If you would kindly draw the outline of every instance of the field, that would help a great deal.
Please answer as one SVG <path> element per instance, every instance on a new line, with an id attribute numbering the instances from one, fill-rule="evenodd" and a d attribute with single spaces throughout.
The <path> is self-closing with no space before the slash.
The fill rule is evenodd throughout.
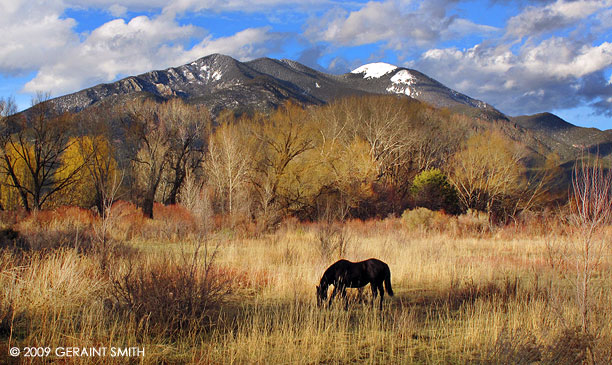
<path id="1" fill-rule="evenodd" d="M 596 258 L 591 252 L 587 302 L 583 302 L 579 284 L 585 261 L 579 235 L 555 220 L 535 220 L 492 229 L 475 218 L 450 218 L 427 229 L 411 226 L 401 218 L 337 223 L 302 223 L 286 220 L 275 233 L 253 235 L 246 228 L 202 230 L 190 227 L 189 219 L 175 212 L 166 220 L 146 220 L 128 212 L 107 226 L 89 216 L 88 212 L 72 208 L 59 212 L 43 212 L 15 223 L 18 239 L 7 228 L 3 233 L 4 248 L 0 253 L 0 356 L 1 362 L 126 363 L 127 357 L 93 356 L 68 356 L 56 348 L 144 348 L 145 356 L 130 356 L 133 363 L 528 363 L 610 363 L 612 359 L 612 297 L 611 252 L 606 243 L 612 238 L 612 231 L 604 229 L 593 240 L 603 245 Z M 353 261 L 376 257 L 389 264 L 395 297 L 385 297 L 383 311 L 371 307 L 369 290 L 350 290 L 348 311 L 340 301 L 327 308 L 316 307 L 315 288 L 325 268 L 341 256 Z M 50 347 L 49 356 L 33 358 L 7 356 L 10 347 Z"/>

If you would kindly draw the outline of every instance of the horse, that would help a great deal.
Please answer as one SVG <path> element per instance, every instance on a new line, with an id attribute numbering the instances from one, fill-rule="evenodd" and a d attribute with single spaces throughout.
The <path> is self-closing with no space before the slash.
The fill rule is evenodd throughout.
<path id="1" fill-rule="evenodd" d="M 373 297 L 372 304 L 373 305 L 379 291 L 380 295 L 380 307 L 381 311 L 384 295 L 383 284 L 389 296 L 393 296 L 393 292 L 390 279 L 390 270 L 387 264 L 377 259 L 371 258 L 367 260 L 359 262 L 352 262 L 343 259 L 336 262 L 329 267 L 324 273 L 318 286 L 316 286 L 317 298 L 317 303 L 320 308 L 327 298 L 328 289 L 329 285 L 335 285 L 328 303 L 330 307 L 334 298 L 340 291 L 342 297 L 346 300 L 346 288 L 361 288 L 369 283 L 371 287 Z M 348 301 L 346 301 L 345 309 L 348 309 Z"/>

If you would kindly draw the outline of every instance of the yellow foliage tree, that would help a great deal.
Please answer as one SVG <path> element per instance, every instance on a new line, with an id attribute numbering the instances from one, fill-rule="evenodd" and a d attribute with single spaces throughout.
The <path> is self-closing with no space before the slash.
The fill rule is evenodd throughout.
<path id="1" fill-rule="evenodd" d="M 506 138 L 498 132 L 488 131 L 484 133 L 475 135 L 468 139 L 463 149 L 453 156 L 450 178 L 457 190 L 460 199 L 465 207 L 490 212 L 493 205 L 506 197 L 510 197 L 524 191 L 525 183 L 524 173 L 525 169 L 521 161 L 525 154 L 524 148 L 516 143 Z"/>
<path id="2" fill-rule="evenodd" d="M 74 137 L 70 139 L 68 147 L 62 156 L 61 161 L 61 168 L 58 173 L 60 180 L 63 174 L 70 174 L 77 167 L 82 166 L 74 176 L 76 183 L 70 186 L 62 196 L 60 203 L 76 205 L 87 207 L 96 206 L 101 214 L 104 208 L 103 204 L 103 200 L 109 187 L 118 172 L 118 168 L 117 163 L 113 156 L 112 146 L 104 136 L 84 136 L 82 137 Z"/>
<path id="3" fill-rule="evenodd" d="M 313 148 L 313 129 L 308 125 L 309 117 L 307 112 L 296 104 L 288 103 L 269 117 L 256 120 L 262 116 L 256 116 L 252 128 L 253 144 L 251 149 L 254 160 L 254 167 L 251 181 L 253 188 L 255 208 L 264 227 L 268 228 L 273 226 L 281 220 L 283 211 L 289 213 L 295 210 L 301 200 L 300 191 L 296 189 L 296 174 L 303 175 L 297 171 L 302 169 L 300 161 L 303 154 Z"/>
<path id="4" fill-rule="evenodd" d="M 19 188 L 22 184 L 24 189 L 33 190 L 33 180 L 24 159 L 19 157 L 22 155 L 33 157 L 32 145 L 17 145 L 7 144 L 2 152 L 3 157 L 0 161 L 0 169 L 3 173 L 0 176 L 0 203 L 5 210 L 15 210 L 24 205 L 22 199 L 28 199 L 27 195 L 22 195 Z M 23 151 L 19 151 L 15 148 L 23 147 Z M 15 184 L 16 180 L 19 184 Z"/>

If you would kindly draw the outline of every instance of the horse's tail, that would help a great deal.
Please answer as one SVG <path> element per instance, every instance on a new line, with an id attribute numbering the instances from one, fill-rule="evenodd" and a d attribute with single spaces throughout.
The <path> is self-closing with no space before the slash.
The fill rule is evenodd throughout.
<path id="1" fill-rule="evenodd" d="M 384 285 L 387 292 L 390 296 L 393 296 L 394 294 L 392 289 L 390 277 L 391 277 L 390 272 L 389 272 L 384 281 Z"/>

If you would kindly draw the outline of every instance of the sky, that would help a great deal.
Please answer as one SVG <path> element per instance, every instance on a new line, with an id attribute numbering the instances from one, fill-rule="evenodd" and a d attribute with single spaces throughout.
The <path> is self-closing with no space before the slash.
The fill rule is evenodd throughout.
<path id="1" fill-rule="evenodd" d="M 13 97 L 20 109 L 27 108 L 38 91 L 59 96 L 99 84 L 150 71 L 181 65 L 213 53 L 222 53 L 243 61 L 261 57 L 288 58 L 326 72 L 344 73 L 370 62 L 385 62 L 418 70 L 460 92 L 487 102 L 506 114 L 514 116 L 550 111 L 576 125 L 612 130 L 612 0 L 383 0 L 379 1 L 293 0 L 124 0 L 0 0 L 0 98 Z"/>

